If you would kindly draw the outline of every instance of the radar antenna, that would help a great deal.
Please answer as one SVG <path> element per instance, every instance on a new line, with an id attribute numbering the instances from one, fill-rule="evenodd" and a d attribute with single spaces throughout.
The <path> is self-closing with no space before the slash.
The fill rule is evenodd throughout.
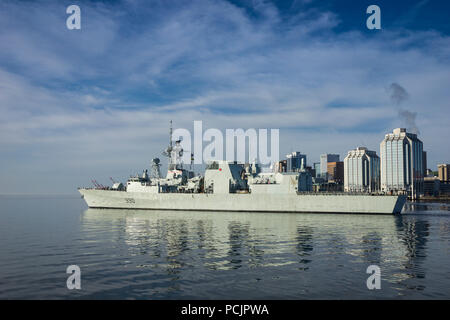
<path id="1" fill-rule="evenodd" d="M 152 177 L 156 179 L 160 179 L 161 177 L 160 169 L 161 163 L 160 165 L 160 160 L 159 158 L 155 158 L 153 159 L 152 160 Z"/>

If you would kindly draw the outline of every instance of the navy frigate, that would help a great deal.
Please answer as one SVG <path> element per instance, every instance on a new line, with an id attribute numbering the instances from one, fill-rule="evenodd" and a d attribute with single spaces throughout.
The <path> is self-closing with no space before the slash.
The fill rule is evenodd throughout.
<path id="1" fill-rule="evenodd" d="M 90 208 L 164 210 L 199 211 L 267 212 L 322 213 L 400 214 L 407 199 L 407 195 L 392 195 L 376 193 L 312 192 L 308 186 L 309 173 L 302 169 L 298 172 L 263 172 L 257 163 L 245 164 L 234 161 L 213 161 L 207 164 L 204 175 L 196 175 L 192 169 L 184 166 L 182 160 L 184 151 L 179 140 L 172 143 L 172 130 L 170 125 L 169 147 L 162 153 L 169 158 L 167 174 L 163 178 L 160 172 L 161 163 L 159 158 L 153 158 L 151 174 L 145 169 L 141 175 L 131 176 L 125 184 L 116 182 L 110 187 L 80 188 L 78 190 Z"/>

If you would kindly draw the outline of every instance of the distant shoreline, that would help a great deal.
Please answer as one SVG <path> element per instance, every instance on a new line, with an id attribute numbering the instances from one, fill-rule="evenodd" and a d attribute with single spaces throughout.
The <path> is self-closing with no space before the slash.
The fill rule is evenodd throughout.
<path id="1" fill-rule="evenodd" d="M 81 196 L 80 195 L 76 193 L 64 194 L 40 194 L 22 193 L 24 194 L 18 193 L 9 193 L 11 194 L 5 193 L 0 193 L 0 197 L 21 197 L 34 198 L 32 197 L 46 198 L 59 197 L 57 198 L 65 197 L 74 198 L 78 198 Z"/>

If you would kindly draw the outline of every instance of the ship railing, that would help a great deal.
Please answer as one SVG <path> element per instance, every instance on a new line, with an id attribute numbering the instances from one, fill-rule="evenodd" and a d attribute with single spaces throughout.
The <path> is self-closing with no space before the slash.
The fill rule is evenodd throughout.
<path id="1" fill-rule="evenodd" d="M 116 191 L 120 191 L 122 192 L 127 190 L 112 189 L 114 188 L 108 187 L 101 188 L 93 187 L 78 187 L 77 189 L 94 190 L 101 190 Z"/>
<path id="2" fill-rule="evenodd" d="M 316 191 L 318 192 L 310 191 L 297 191 L 298 196 L 299 195 L 325 195 L 346 196 L 358 195 L 373 196 L 378 196 L 383 195 L 390 196 L 388 195 L 394 196 L 398 194 L 390 194 L 383 192 L 357 192 L 331 191 Z"/>

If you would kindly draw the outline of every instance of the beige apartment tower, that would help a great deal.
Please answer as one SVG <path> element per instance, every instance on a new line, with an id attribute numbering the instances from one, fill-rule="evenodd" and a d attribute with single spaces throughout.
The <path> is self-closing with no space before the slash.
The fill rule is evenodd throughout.
<path id="1" fill-rule="evenodd" d="M 349 151 L 344 160 L 344 191 L 349 192 L 372 192 L 379 191 L 380 187 L 380 160 L 375 151 L 371 151 L 364 147 L 358 147 L 357 149 Z"/>
<path id="2" fill-rule="evenodd" d="M 438 176 L 440 181 L 450 181 L 450 164 L 439 164 L 438 167 Z"/>

